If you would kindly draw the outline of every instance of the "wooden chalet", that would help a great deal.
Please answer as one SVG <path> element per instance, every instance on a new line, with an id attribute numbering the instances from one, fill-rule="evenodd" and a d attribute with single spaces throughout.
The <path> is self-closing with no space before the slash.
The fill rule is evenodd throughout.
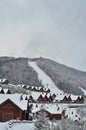
<path id="1" fill-rule="evenodd" d="M 83 97 L 79 97 L 79 95 L 76 100 L 73 102 L 78 103 L 83 103 L 84 102 L 84 98 Z"/>
<path id="2" fill-rule="evenodd" d="M 44 96 L 44 101 L 45 103 L 49 103 L 50 101 L 47 95 Z"/>
<path id="3" fill-rule="evenodd" d="M 47 93 L 50 93 L 50 89 L 49 90 L 48 88 Z"/>
<path id="4" fill-rule="evenodd" d="M 34 102 L 34 98 L 30 95 L 28 100 L 30 101 L 28 102 Z"/>
<path id="5" fill-rule="evenodd" d="M 40 94 L 40 95 L 37 100 L 38 102 L 45 103 L 51 103 L 53 100 L 53 96 L 50 95 L 49 98 L 46 94 L 44 97 Z"/>
<path id="6" fill-rule="evenodd" d="M 44 92 L 43 87 L 41 87 L 39 91 L 40 92 Z"/>
<path id="7" fill-rule="evenodd" d="M 53 98 L 50 94 L 49 98 L 49 102 L 52 102 L 53 100 Z"/>
<path id="8" fill-rule="evenodd" d="M 0 90 L 0 94 L 11 94 L 11 91 L 8 89 L 3 88 Z"/>
<path id="9" fill-rule="evenodd" d="M 69 95 L 67 99 L 67 102 L 70 103 L 72 102 L 71 96 Z"/>
<path id="10" fill-rule="evenodd" d="M 0 79 L 0 83 L 3 84 L 7 85 L 9 82 L 7 79 Z"/>
<path id="11" fill-rule="evenodd" d="M 84 102 L 84 98 L 82 96 L 81 98 L 82 104 Z"/>
<path id="12" fill-rule="evenodd" d="M 22 87 L 27 90 L 27 86 L 25 85 Z"/>
<path id="13" fill-rule="evenodd" d="M 24 110 L 21 108 L 19 106 L 9 99 L 6 100 L 0 104 L 0 122 L 4 122 L 12 119 L 17 119 L 18 118 L 22 120 L 25 120 L 26 118 L 26 109 Z"/>
<path id="14" fill-rule="evenodd" d="M 77 96 L 71 95 L 73 96 L 69 95 L 64 95 L 66 96 L 61 95 L 63 96 L 61 100 L 59 98 L 59 101 L 57 97 L 56 100 L 57 98 L 56 102 L 63 103 L 83 103 L 84 102 L 84 98 L 81 96 Z M 60 98 L 61 98 L 61 97 L 60 96 Z"/>
<path id="15" fill-rule="evenodd" d="M 10 92 L 9 88 L 6 94 L 11 94 L 11 90 Z"/>
<path id="16" fill-rule="evenodd" d="M 44 99 L 42 95 L 40 95 L 37 100 L 39 102 L 44 102 Z"/>
<path id="17" fill-rule="evenodd" d="M 5 93 L 3 89 L 1 89 L 0 94 L 5 94 Z"/>
<path id="18" fill-rule="evenodd" d="M 60 101 L 63 103 L 68 103 L 68 99 L 67 96 L 63 96 L 65 97 Z"/>
<path id="19" fill-rule="evenodd" d="M 50 93 L 50 89 L 48 88 L 36 86 L 29 86 L 23 85 L 22 87 L 27 90 L 33 91 L 36 92 L 34 91 L 38 92 L 41 92 Z"/>
<path id="20" fill-rule="evenodd" d="M 50 120 L 61 120 L 64 115 L 65 117 L 65 111 L 63 109 L 62 113 L 51 113 L 48 111 L 44 109 L 42 109 L 38 111 L 35 113 L 33 113 L 33 117 L 35 115 L 37 119 L 38 114 L 41 112 L 45 112 L 47 116 L 49 119 Z"/>

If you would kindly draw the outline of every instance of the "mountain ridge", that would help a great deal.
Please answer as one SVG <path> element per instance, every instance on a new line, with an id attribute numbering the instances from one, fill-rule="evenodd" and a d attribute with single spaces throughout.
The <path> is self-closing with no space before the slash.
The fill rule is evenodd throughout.
<path id="1" fill-rule="evenodd" d="M 31 61 L 36 62 L 36 63 L 38 66 L 40 68 L 50 77 L 57 87 L 64 91 L 64 92 L 68 93 L 79 94 L 83 95 L 83 93 L 80 89 L 79 87 L 86 89 L 86 82 L 85 84 L 86 78 L 86 72 L 81 71 L 74 68 L 70 67 L 67 66 L 56 62 L 52 60 L 40 57 L 41 58 L 31 58 L 21 57 L 17 58 L 11 57 L 0 57 L 0 78 L 4 78 L 8 79 L 11 83 L 16 84 L 26 84 L 38 86 L 43 86 L 41 81 L 38 78 L 38 73 L 32 67 L 28 65 L 28 60 Z"/>

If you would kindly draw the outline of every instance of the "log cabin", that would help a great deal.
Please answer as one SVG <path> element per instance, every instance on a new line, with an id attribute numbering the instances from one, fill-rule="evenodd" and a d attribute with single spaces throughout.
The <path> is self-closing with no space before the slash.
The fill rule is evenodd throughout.
<path id="1" fill-rule="evenodd" d="M 8 99 L 6 100 L 0 104 L 0 122 L 3 122 L 8 121 L 12 119 L 18 119 L 18 118 L 22 120 L 25 120 L 26 118 L 26 116 L 27 106 L 24 110 L 23 107 L 19 107 L 21 106 L 15 103 L 9 99 Z"/>
<path id="2" fill-rule="evenodd" d="M 44 99 L 42 95 L 40 95 L 37 100 L 39 102 L 44 102 Z"/>
<path id="3" fill-rule="evenodd" d="M 67 96 L 63 96 L 65 97 L 60 101 L 63 103 L 68 103 L 68 99 Z"/>
<path id="4" fill-rule="evenodd" d="M 65 117 L 65 111 L 63 110 L 60 114 L 59 112 L 55 113 L 52 113 L 47 110 L 43 109 L 42 109 L 34 113 L 33 112 L 33 117 L 35 115 L 36 119 L 37 117 L 38 116 L 40 112 L 42 112 L 46 113 L 46 115 L 49 119 L 50 120 L 61 120 L 64 115 Z"/>
<path id="5" fill-rule="evenodd" d="M 79 96 L 78 96 L 76 100 L 75 99 L 74 103 L 83 103 L 84 102 L 84 98 Z"/>

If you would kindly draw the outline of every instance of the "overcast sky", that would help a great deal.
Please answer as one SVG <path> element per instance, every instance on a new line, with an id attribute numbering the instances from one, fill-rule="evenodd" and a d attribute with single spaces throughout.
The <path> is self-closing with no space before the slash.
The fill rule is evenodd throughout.
<path id="1" fill-rule="evenodd" d="M 0 0 L 0 56 L 9 56 L 22 57 L 20 56 L 27 57 L 45 57 L 49 58 L 66 65 L 82 70 L 86 71 L 86 0 Z"/>

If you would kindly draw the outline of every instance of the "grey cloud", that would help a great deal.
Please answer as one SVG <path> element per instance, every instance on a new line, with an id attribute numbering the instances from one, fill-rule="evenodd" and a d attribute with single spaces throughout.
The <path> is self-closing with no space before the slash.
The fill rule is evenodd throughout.
<path id="1" fill-rule="evenodd" d="M 56 0 L 52 1 L 52 0 L 22 0 L 4 0 L 0 2 L 0 47 L 1 45 L 0 51 L 0 55 L 20 56 L 35 57 L 41 56 L 53 59 L 64 64 L 83 70 L 86 70 L 86 64 L 85 60 L 86 50 L 86 14 L 85 16 L 86 8 L 86 1 L 76 0 L 72 1 L 66 0 L 67 1 L 61 0 L 62 1 Z"/>

